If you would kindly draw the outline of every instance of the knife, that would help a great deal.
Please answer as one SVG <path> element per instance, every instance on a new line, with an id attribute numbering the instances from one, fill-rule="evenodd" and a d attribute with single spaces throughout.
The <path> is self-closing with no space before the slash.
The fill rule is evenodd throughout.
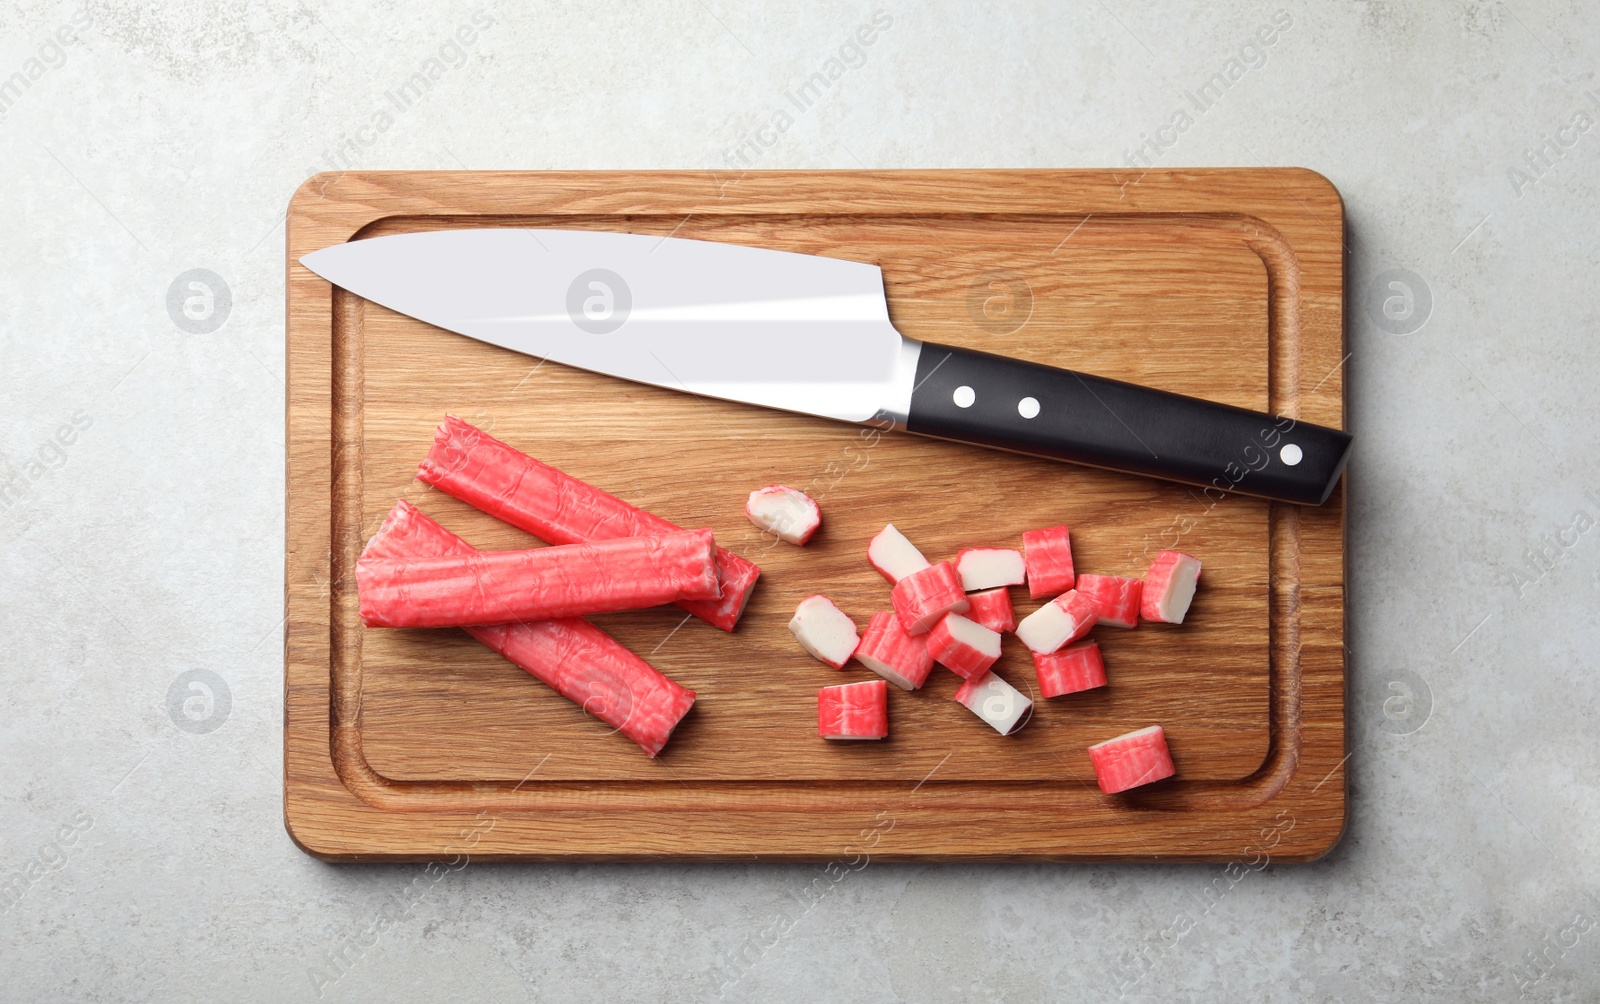
<path id="1" fill-rule="evenodd" d="M 1287 502 L 1319 505 L 1329 496 L 1348 459 L 1351 437 L 1342 431 L 1013 358 L 905 338 L 891 324 L 880 268 L 874 264 L 718 242 L 613 232 L 520 228 L 481 228 L 410 233 L 350 241 L 312 252 L 299 259 L 310 271 L 358 296 L 436 326 L 518 352 L 610 376 L 690 393 L 1133 473 Z"/>

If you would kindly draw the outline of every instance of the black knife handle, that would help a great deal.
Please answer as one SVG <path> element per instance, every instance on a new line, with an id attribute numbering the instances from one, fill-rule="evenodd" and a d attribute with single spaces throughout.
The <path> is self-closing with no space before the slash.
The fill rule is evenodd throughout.
<path id="1" fill-rule="evenodd" d="M 1311 505 L 1326 501 L 1345 466 L 1352 438 L 1345 432 L 1114 380 L 965 349 L 923 343 L 905 427 L 914 433 L 1177 481 L 1213 489 Z"/>

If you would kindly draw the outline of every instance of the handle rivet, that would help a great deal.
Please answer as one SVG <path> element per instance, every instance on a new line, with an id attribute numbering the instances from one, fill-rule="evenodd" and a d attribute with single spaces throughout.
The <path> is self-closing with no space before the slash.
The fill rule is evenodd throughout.
<path id="1" fill-rule="evenodd" d="M 1035 397 L 1023 397 L 1018 403 L 1017 408 L 1019 414 L 1025 419 L 1031 419 L 1037 416 L 1040 412 L 1040 403 Z"/>
<path id="2" fill-rule="evenodd" d="M 953 393 L 953 402 L 957 407 L 965 409 L 971 407 L 975 401 L 975 392 L 973 388 L 966 385 L 956 387 Z"/>
<path id="3" fill-rule="evenodd" d="M 1280 452 L 1280 458 L 1285 465 L 1290 466 L 1296 466 L 1303 460 L 1303 451 L 1298 445 L 1291 443 L 1283 446 Z"/>

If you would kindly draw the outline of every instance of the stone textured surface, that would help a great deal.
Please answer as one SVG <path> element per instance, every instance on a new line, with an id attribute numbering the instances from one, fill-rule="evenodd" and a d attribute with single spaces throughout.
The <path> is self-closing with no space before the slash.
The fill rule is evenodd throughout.
<path id="1" fill-rule="evenodd" d="M 0 676 L 7 698 L 0 738 L 0 998 L 12 1000 L 845 1000 L 1483 1000 L 1600 999 L 1600 748 L 1593 740 L 1600 625 L 1600 465 L 1592 281 L 1600 207 L 1600 10 L 1579 2 L 1294 4 L 1271 47 L 1249 47 L 1276 5 L 885 5 L 891 24 L 788 129 L 764 132 L 787 92 L 839 51 L 875 8 L 851 4 L 504 4 L 484 8 L 473 44 L 451 47 L 474 5 L 195 3 L 66 6 L 25 0 L 0 9 L 0 483 Z M 1140 145 L 1158 165 L 1310 165 L 1333 179 L 1348 201 L 1351 252 L 1350 422 L 1359 439 L 1350 485 L 1351 826 L 1343 844 L 1320 864 L 1269 869 L 1205 898 L 1221 867 L 937 867 L 871 864 L 806 912 L 796 898 L 817 866 L 471 866 L 431 883 L 418 866 L 331 867 L 300 854 L 281 829 L 282 215 L 293 187 L 319 168 L 720 168 L 736 149 L 758 167 L 1116 166 Z M 437 81 L 381 130 L 372 124 L 385 95 L 437 56 Z M 1168 129 L 1185 95 L 1238 58 L 1242 74 L 1213 106 Z M 209 287 L 168 289 L 193 268 L 215 272 Z"/>

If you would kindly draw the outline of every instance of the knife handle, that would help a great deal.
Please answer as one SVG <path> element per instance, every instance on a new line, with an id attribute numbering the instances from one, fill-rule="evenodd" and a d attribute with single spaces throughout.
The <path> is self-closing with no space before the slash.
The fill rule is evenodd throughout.
<path id="1" fill-rule="evenodd" d="M 1329 496 L 1347 461 L 1352 436 L 1337 430 L 1086 374 L 960 348 L 923 343 L 904 428 L 913 433 L 1187 483 L 1213 489 L 1308 505 L 1319 505 Z"/>

